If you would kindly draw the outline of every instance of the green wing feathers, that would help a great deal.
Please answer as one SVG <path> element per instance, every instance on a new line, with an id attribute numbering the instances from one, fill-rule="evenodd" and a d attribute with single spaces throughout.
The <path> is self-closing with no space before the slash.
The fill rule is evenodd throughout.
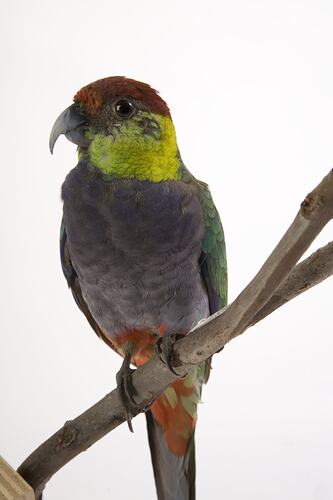
<path id="1" fill-rule="evenodd" d="M 202 250 L 206 260 L 208 276 L 212 287 L 219 300 L 219 309 L 223 307 L 227 304 L 227 263 L 224 233 L 220 218 L 207 185 L 201 183 L 201 199 L 203 210 L 205 229 L 205 234 L 202 246 Z M 214 299 L 210 296 L 210 300 Z M 215 310 L 211 312 L 217 312 Z"/>
<path id="2" fill-rule="evenodd" d="M 227 263 L 224 233 L 219 214 L 216 208 L 207 184 L 198 180 L 189 172 L 187 168 L 183 165 L 181 173 L 181 180 L 186 183 L 192 184 L 196 186 L 202 207 L 205 229 L 204 238 L 202 244 L 202 253 L 200 261 L 202 275 L 207 288 L 209 298 L 211 314 L 224 307 L 227 303 Z"/>

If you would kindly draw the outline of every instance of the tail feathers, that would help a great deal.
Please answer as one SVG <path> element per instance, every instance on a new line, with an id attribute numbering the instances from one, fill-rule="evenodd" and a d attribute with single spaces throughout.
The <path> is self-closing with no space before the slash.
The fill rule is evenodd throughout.
<path id="1" fill-rule="evenodd" d="M 184 456 L 179 456 L 173 453 L 168 447 L 164 432 L 160 425 L 155 421 L 151 411 L 147 411 L 146 416 L 149 442 L 157 492 L 158 500 L 195 500 L 195 453 L 194 432 L 189 442 L 187 450 Z"/>

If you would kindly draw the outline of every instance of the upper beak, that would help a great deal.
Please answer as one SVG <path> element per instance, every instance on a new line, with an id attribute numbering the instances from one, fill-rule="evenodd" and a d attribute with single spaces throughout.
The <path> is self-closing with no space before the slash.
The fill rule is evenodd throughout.
<path id="1" fill-rule="evenodd" d="M 58 138 L 61 134 L 65 134 L 67 138 L 73 142 L 81 144 L 75 140 L 80 136 L 82 142 L 83 137 L 82 132 L 79 134 L 73 134 L 73 131 L 85 123 L 87 123 L 87 118 L 80 109 L 77 104 L 74 103 L 63 111 L 56 120 L 51 131 L 49 142 L 49 146 L 51 154 L 53 153 L 54 146 Z"/>

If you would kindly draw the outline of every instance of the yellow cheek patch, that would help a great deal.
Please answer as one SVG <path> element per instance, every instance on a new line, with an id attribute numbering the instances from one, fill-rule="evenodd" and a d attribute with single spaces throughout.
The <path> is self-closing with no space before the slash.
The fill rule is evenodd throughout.
<path id="1" fill-rule="evenodd" d="M 114 136 L 110 135 L 97 134 L 94 138 L 89 147 L 89 154 L 92 164 L 106 174 L 124 178 L 134 178 L 140 180 L 150 180 L 154 182 L 159 182 L 165 180 L 175 180 L 179 179 L 179 172 L 180 162 L 174 127 L 170 117 L 154 114 L 154 118 L 158 123 L 160 127 L 160 138 L 149 135 L 144 135 L 142 129 L 135 120 L 130 120 L 124 123 Z"/>

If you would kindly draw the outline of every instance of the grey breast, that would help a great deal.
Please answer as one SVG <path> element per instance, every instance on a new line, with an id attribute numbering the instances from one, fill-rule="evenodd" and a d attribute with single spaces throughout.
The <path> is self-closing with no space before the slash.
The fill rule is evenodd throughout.
<path id="1" fill-rule="evenodd" d="M 94 318 L 109 335 L 113 336 L 132 328 L 156 330 L 162 325 L 175 333 L 186 333 L 202 318 L 208 316 L 208 297 L 200 274 L 199 259 L 204 229 L 202 211 L 195 188 L 182 182 L 168 181 L 157 183 L 146 181 L 115 179 L 107 179 L 95 169 L 81 163 L 68 174 L 63 186 L 64 216 L 70 255 L 81 285 L 83 295 Z"/>

